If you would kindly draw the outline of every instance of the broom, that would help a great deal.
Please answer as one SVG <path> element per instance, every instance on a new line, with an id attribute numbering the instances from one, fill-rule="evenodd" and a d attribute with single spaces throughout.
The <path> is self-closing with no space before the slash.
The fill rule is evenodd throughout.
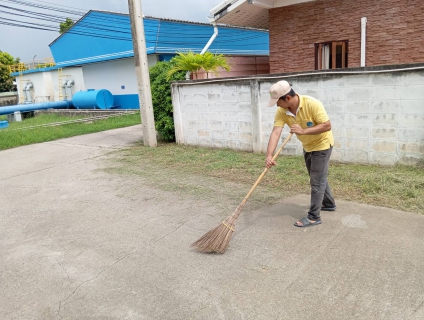
<path id="1" fill-rule="evenodd" d="M 197 251 L 205 253 L 224 253 L 228 246 L 235 228 L 235 223 L 237 219 L 241 213 L 244 205 L 249 197 L 260 182 L 268 170 L 266 167 L 246 196 L 243 200 L 229 217 L 224 220 L 216 227 L 205 234 L 190 246 L 196 247 Z M 275 160 L 294 133 L 290 133 L 284 141 L 281 146 L 274 155 L 272 159 Z"/>

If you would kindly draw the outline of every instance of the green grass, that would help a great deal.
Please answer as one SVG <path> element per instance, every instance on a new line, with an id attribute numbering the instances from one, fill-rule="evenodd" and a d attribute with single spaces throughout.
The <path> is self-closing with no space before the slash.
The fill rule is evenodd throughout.
<path id="1" fill-rule="evenodd" d="M 24 119 L 22 122 L 13 122 L 9 124 L 9 128 L 0 130 L 0 150 L 3 150 L 20 146 L 49 141 L 80 135 L 140 124 L 140 115 L 138 112 L 135 114 L 131 114 L 83 123 L 74 123 L 51 127 L 39 127 L 32 129 L 13 130 L 19 128 L 24 128 L 39 125 L 70 120 L 74 120 L 84 118 L 83 116 L 75 117 L 60 116 L 55 114 L 44 114 L 31 118 Z M 4 116 L 0 116 L 0 121 L 7 118 Z"/>
<path id="2" fill-rule="evenodd" d="M 263 170 L 265 157 L 263 154 L 217 149 L 199 148 L 170 144 L 161 144 L 156 148 L 151 148 L 138 145 L 120 152 L 108 170 L 126 175 L 138 175 L 151 182 L 154 186 L 168 190 L 187 190 L 205 199 L 217 194 L 223 199 L 227 197 L 237 197 L 241 201 Z M 332 162 L 330 167 L 329 180 L 336 198 L 341 199 L 419 213 L 424 213 L 424 172 L 423 168 L 398 165 L 391 167 L 370 165 L 345 164 Z M 310 193 L 309 179 L 302 156 L 280 156 L 277 160 L 277 166 L 268 171 L 261 183 L 255 191 L 255 197 L 258 201 L 267 202 L 293 195 Z M 215 186 L 207 186 L 210 181 L 214 181 Z"/>

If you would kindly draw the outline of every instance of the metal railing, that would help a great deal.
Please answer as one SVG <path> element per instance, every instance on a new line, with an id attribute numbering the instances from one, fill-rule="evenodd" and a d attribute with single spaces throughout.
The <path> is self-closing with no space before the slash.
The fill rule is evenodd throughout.
<path id="1" fill-rule="evenodd" d="M 114 117 L 118 117 L 128 115 L 132 115 L 137 113 L 140 111 L 126 111 L 124 112 L 120 112 L 115 114 L 111 114 L 95 116 L 79 119 L 69 120 L 57 122 L 38 125 L 36 125 L 25 127 L 16 128 L 5 130 L 4 131 L 4 132 L 8 131 L 23 130 L 29 130 L 38 128 L 42 127 L 44 128 L 49 127 L 53 127 L 70 124 L 91 122 L 99 120 L 106 119 Z"/>
<path id="2" fill-rule="evenodd" d="M 37 59 L 27 62 L 20 62 L 14 65 L 9 66 L 10 73 L 27 71 L 28 70 L 32 70 L 51 67 L 55 66 L 55 64 L 54 59 L 50 57 L 51 58 Z"/>

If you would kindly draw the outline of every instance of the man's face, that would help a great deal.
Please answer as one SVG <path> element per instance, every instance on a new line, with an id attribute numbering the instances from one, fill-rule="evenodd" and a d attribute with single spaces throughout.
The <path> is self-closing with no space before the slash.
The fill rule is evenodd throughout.
<path id="1" fill-rule="evenodd" d="M 289 104 L 287 100 L 288 100 L 286 96 L 285 100 L 281 99 L 278 100 L 276 104 L 277 104 L 277 106 L 285 109 L 289 108 Z"/>

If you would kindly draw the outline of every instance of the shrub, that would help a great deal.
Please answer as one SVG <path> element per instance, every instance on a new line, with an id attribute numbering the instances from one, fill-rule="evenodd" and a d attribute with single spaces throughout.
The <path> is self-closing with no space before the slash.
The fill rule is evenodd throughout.
<path id="1" fill-rule="evenodd" d="M 171 91 L 171 82 L 173 81 L 185 79 L 185 72 L 175 72 L 168 80 L 167 74 L 170 69 L 174 67 L 174 62 L 159 62 L 149 69 L 150 78 L 155 125 L 157 132 L 162 140 L 171 141 L 175 141 L 175 133 L 173 117 L 173 111 Z"/>

